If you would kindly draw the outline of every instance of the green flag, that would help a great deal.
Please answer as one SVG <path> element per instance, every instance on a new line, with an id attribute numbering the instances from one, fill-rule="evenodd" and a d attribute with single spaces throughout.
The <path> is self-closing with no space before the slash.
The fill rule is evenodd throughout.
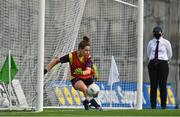
<path id="1" fill-rule="evenodd" d="M 14 60 L 12 55 L 10 56 L 11 58 L 10 57 L 11 63 L 11 69 L 9 70 L 9 56 L 7 56 L 5 61 L 0 72 L 0 82 L 3 82 L 7 84 L 9 83 L 9 71 L 11 73 L 11 78 L 10 83 L 14 78 L 15 76 L 18 71 L 17 65 L 16 64 Z"/>

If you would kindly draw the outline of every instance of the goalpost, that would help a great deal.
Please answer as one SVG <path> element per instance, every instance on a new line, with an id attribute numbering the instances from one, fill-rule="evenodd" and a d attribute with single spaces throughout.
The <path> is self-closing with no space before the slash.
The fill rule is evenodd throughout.
<path id="1" fill-rule="evenodd" d="M 78 44 L 84 35 L 90 37 L 92 45 L 91 50 L 94 63 L 98 66 L 100 79 L 99 77 L 96 82 L 102 90 L 97 100 L 101 103 L 104 108 L 110 108 L 109 91 L 110 88 L 107 84 L 109 73 L 111 60 L 111 56 L 114 56 L 119 72 L 119 82 L 113 84 L 113 93 L 112 108 L 131 108 L 142 109 L 142 95 L 143 49 L 143 4 L 144 0 L 45 0 L 26 0 L 8 0 L 4 1 L 0 1 L 0 8 L 1 12 L 0 19 L 0 61 L 1 59 L 0 67 L 1 67 L 9 50 L 11 50 L 12 55 L 16 60 L 19 70 L 12 84 L 13 91 L 12 97 L 14 97 L 15 103 L 11 106 L 15 109 L 24 108 L 23 103 L 21 106 L 20 102 L 23 101 L 27 102 L 26 108 L 34 109 L 39 112 L 43 110 L 43 107 L 69 107 L 82 108 L 81 100 L 83 97 L 81 93 L 73 89 L 69 81 L 70 77 L 69 67 L 68 64 L 58 64 L 45 76 L 43 76 L 43 67 L 47 65 L 53 58 L 62 56 L 76 49 Z M 0 97 L 7 98 L 6 93 L 0 93 Z M 1 92 L 5 90 L 6 86 L 2 86 L 0 81 Z M 16 95 L 23 94 L 24 98 L 22 99 Z M 0 108 L 3 106 L 0 99 Z M 15 87 L 17 86 L 21 87 L 18 89 Z M 14 87 L 15 81 L 17 81 Z"/>
<path id="2" fill-rule="evenodd" d="M 38 29 L 39 33 L 38 38 L 38 69 L 37 73 L 38 71 L 37 78 L 38 76 L 37 83 L 37 98 L 36 111 L 39 112 L 43 111 L 43 94 L 44 90 L 43 92 L 44 83 L 43 80 L 44 82 L 44 76 L 43 78 L 44 74 L 44 36 L 45 30 L 44 32 L 45 28 L 45 1 L 43 0 L 39 0 L 39 22 Z"/>
<path id="3" fill-rule="evenodd" d="M 143 39 L 144 27 L 143 23 L 144 25 L 144 0 L 138 0 L 138 7 L 139 5 L 138 10 L 138 41 L 137 48 L 138 46 L 137 53 L 137 61 L 138 59 L 137 64 L 137 106 L 136 108 L 138 109 L 142 109 L 143 107 L 142 108 L 143 104 L 143 48 L 142 50 L 143 46 Z"/>

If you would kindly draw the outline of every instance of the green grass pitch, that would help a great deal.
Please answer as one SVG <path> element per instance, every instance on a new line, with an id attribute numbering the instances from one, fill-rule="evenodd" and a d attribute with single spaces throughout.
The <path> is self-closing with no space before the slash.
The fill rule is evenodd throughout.
<path id="1" fill-rule="evenodd" d="M 159 109 L 155 110 L 150 109 L 136 110 L 105 110 L 101 111 L 91 110 L 86 111 L 83 109 L 44 109 L 44 111 L 43 112 L 25 111 L 7 111 L 0 110 L 0 117 L 9 116 L 14 117 L 12 116 L 24 117 L 22 116 L 41 117 L 51 117 L 58 116 L 71 117 L 88 116 L 121 116 L 175 116 L 180 117 L 180 110 L 163 110 Z"/>

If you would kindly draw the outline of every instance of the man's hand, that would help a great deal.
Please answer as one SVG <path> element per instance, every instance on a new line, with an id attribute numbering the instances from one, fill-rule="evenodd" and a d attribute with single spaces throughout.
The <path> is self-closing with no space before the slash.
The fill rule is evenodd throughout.
<path id="1" fill-rule="evenodd" d="M 83 72 L 82 68 L 78 68 L 74 70 L 74 74 L 77 74 L 82 75 L 83 73 Z"/>

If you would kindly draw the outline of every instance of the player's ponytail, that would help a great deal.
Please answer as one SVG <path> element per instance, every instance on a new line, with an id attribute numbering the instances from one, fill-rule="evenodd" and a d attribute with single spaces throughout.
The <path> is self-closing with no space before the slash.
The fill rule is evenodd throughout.
<path id="1" fill-rule="evenodd" d="M 84 41 L 89 43 L 90 41 L 90 39 L 86 36 L 84 36 L 83 38 L 83 42 Z"/>
<path id="2" fill-rule="evenodd" d="M 83 49 L 87 46 L 90 46 L 90 39 L 86 36 L 84 36 L 82 41 L 79 43 L 78 48 L 79 49 Z"/>

